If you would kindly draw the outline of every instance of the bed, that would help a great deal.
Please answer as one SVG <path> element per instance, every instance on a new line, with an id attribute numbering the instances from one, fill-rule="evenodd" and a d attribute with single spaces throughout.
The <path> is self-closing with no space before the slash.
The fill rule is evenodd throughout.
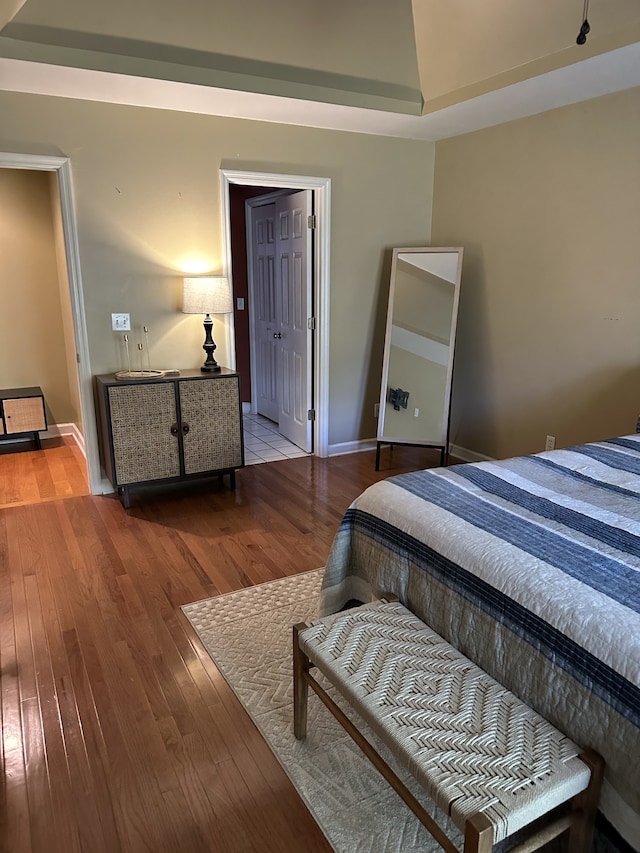
<path id="1" fill-rule="evenodd" d="M 632 435 L 508 460 L 457 465 L 396 476 L 373 485 L 359 496 L 347 511 L 335 537 L 323 579 L 321 614 L 335 612 L 352 600 L 365 602 L 385 591 L 396 594 L 405 605 L 472 660 L 580 744 L 599 750 L 607 764 L 600 807 L 597 848 L 603 850 L 640 850 L 640 435 Z"/>

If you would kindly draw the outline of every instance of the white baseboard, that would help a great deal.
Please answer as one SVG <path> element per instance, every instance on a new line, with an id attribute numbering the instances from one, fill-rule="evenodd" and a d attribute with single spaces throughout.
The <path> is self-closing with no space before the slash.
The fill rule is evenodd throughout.
<path id="1" fill-rule="evenodd" d="M 330 445 L 328 447 L 328 455 L 329 457 L 370 450 L 374 450 L 376 447 L 376 439 L 371 439 L 369 440 L 361 440 Z"/>
<path id="2" fill-rule="evenodd" d="M 456 445 L 450 445 L 450 455 L 465 462 L 495 461 L 492 457 L 486 456 Z"/>
<path id="3" fill-rule="evenodd" d="M 109 480 L 103 477 L 101 479 L 96 491 L 92 494 L 103 495 L 115 493 L 115 489 Z"/>
<path id="4" fill-rule="evenodd" d="M 84 436 L 75 423 L 68 423 L 54 425 L 42 435 L 46 437 L 53 435 L 69 435 L 73 437 L 86 460 L 86 454 Z M 114 493 L 115 489 L 107 478 L 102 477 L 96 490 L 92 494 L 104 495 Z"/>
<path id="5" fill-rule="evenodd" d="M 75 423 L 51 424 L 46 431 L 40 433 L 41 438 L 55 438 L 69 435 L 73 437 L 81 452 L 86 459 L 86 450 L 84 436 Z"/>
<path id="6" fill-rule="evenodd" d="M 328 450 L 328 456 L 335 456 L 376 449 L 376 439 L 368 439 L 329 445 Z M 486 456 L 456 445 L 450 445 L 449 455 L 466 462 L 494 461 L 492 457 Z"/>

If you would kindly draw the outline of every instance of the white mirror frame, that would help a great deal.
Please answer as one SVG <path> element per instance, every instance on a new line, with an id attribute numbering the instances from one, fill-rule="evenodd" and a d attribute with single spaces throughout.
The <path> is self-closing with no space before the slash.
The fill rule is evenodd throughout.
<path id="1" fill-rule="evenodd" d="M 449 448 L 449 428 L 451 393 L 456 332 L 463 252 L 463 247 L 413 247 L 393 249 L 382 374 L 378 420 L 376 462 L 376 470 L 379 470 L 381 446 L 398 444 L 441 449 L 441 464 L 445 464 Z M 401 257 L 412 254 L 455 254 L 457 258 L 455 268 L 453 303 L 449 340 L 444 399 L 441 414 L 441 428 L 439 436 L 422 439 L 412 437 L 402 437 L 385 433 L 385 413 L 389 404 L 388 397 L 389 362 L 390 358 L 393 318 L 398 262 Z M 434 257 L 433 262 L 437 265 L 439 259 Z"/>

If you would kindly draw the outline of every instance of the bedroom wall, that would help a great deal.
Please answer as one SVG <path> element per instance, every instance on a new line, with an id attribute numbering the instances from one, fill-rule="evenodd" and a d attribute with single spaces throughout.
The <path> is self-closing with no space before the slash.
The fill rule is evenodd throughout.
<path id="1" fill-rule="evenodd" d="M 633 432 L 640 409 L 640 141 L 640 89 L 633 89 L 437 143 L 436 148 L 432 244 L 465 246 L 452 405 L 452 441 L 460 447 L 495 458 L 544 450 L 546 434 L 555 435 L 559 447 Z"/>
<path id="2" fill-rule="evenodd" d="M 78 422 L 77 401 L 69 376 L 65 342 L 64 316 L 69 313 L 61 298 L 56 251 L 57 236 L 50 173 L 2 168 L 0 172 L 0 256 L 2 260 L 0 327 L 0 388 L 40 386 L 45 396 L 48 425 Z"/>
<path id="3" fill-rule="evenodd" d="M 391 247 L 426 244 L 430 234 L 434 144 L 429 143 L 149 109 L 5 92 L 0 94 L 0 151 L 68 156 L 71 162 L 91 365 L 93 373 L 109 372 L 126 366 L 121 336 L 111 332 L 111 312 L 131 313 L 133 350 L 145 323 L 150 329 L 152 367 L 197 367 L 202 361 L 202 318 L 180 314 L 181 278 L 198 260 L 201 272 L 220 273 L 222 260 L 221 230 L 220 168 L 330 177 L 332 181 L 330 374 L 329 379 L 329 445 L 374 437 L 373 403 L 378 400 Z M 216 335 L 216 358 L 225 364 L 222 336 Z"/>
<path id="4" fill-rule="evenodd" d="M 640 40 L 640 4 L 635 0 L 596 0 L 587 12 L 591 29 L 586 44 L 578 46 L 576 40 L 582 19 L 583 5 L 575 0 L 554 0 L 550 2 L 524 3 L 507 0 L 487 0 L 481 3 L 471 3 L 464 0 L 413 0 L 414 23 L 422 94 L 427 112 L 569 65 Z"/>

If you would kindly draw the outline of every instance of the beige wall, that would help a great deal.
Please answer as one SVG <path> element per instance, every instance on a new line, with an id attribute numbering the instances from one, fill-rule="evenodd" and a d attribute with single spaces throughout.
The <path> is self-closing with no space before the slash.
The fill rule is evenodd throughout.
<path id="1" fill-rule="evenodd" d="M 272 78 L 317 80 L 314 70 L 330 72 L 332 76 L 347 75 L 360 80 L 369 79 L 414 87 L 418 85 L 411 0 L 368 0 L 364 16 L 360 0 L 325 0 L 321 3 L 302 3 L 297 0 L 215 0 L 189 0 L 187 15 L 171 0 L 111 0 L 108 8 L 81 0 L 29 0 L 15 18 L 17 24 L 58 28 L 52 39 L 66 31 L 125 39 L 119 46 L 121 58 L 132 50 L 131 39 L 146 43 L 145 56 L 162 58 L 162 46 L 167 45 L 208 52 L 208 62 L 200 56 L 192 58 L 201 66 L 224 69 L 227 80 L 236 70 L 251 75 L 264 70 L 241 61 L 270 63 Z M 88 44 L 106 52 L 114 47 L 108 41 L 100 40 Z M 175 64 L 188 62 L 188 55 L 180 54 Z"/>
<path id="2" fill-rule="evenodd" d="M 640 406 L 640 89 L 634 89 L 437 143 L 432 234 L 433 245 L 465 245 L 452 406 L 452 442 L 462 447 L 494 457 L 542 451 L 547 433 L 556 436 L 558 446 L 632 433 Z"/>
<path id="3" fill-rule="evenodd" d="M 152 367 L 196 368 L 203 360 L 201 318 L 179 314 L 181 278 L 195 259 L 203 263 L 202 271 L 221 272 L 221 229 L 220 168 L 328 177 L 332 181 L 330 374 L 329 379 L 329 444 L 337 444 L 375 436 L 374 403 L 378 401 L 391 247 L 427 244 L 430 228 L 434 145 L 428 143 L 188 114 L 0 92 L 0 150 L 68 156 L 71 160 L 91 367 L 96 374 L 125 367 L 122 339 L 110 330 L 111 312 L 131 313 L 133 352 L 145 323 L 150 329 Z M 215 333 L 218 360 L 225 363 L 220 336 Z"/>
<path id="4" fill-rule="evenodd" d="M 63 316 L 64 300 L 61 296 L 56 253 L 56 234 L 50 185 L 51 177 L 48 173 L 13 169 L 0 169 L 0 240 L 2 309 L 0 313 L 0 385 L 4 388 L 40 386 L 45 396 L 48 425 L 79 422 L 77 393 L 70 383 Z M 68 316 L 68 305 L 64 309 Z"/>
<path id="5" fill-rule="evenodd" d="M 635 0 L 596 0 L 587 11 L 591 29 L 586 44 L 578 46 L 576 41 L 583 18 L 584 5 L 577 0 L 547 0 L 543 2 L 524 3 L 511 0 L 485 0 L 475 3 L 464 0 L 412 0 L 419 73 L 425 113 L 569 65 L 640 40 L 640 4 Z"/>

